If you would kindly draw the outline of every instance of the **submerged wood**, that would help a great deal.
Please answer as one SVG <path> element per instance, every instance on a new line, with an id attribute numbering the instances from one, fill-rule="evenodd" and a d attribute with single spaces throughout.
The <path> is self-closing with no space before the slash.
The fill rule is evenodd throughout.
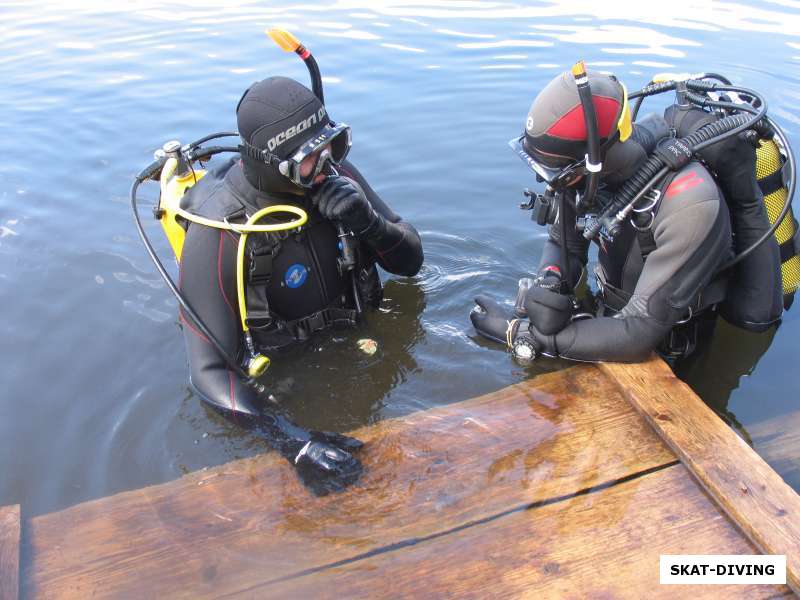
<path id="1" fill-rule="evenodd" d="M 599 367 L 616 380 L 630 401 L 676 454 L 719 505 L 758 548 L 765 554 L 785 554 L 787 562 L 787 583 L 796 593 L 800 593 L 800 496 L 758 455 L 702 402 L 698 400 L 689 387 L 675 377 L 663 361 L 654 357 L 646 363 L 634 365 L 606 363 Z"/>
<path id="2" fill-rule="evenodd" d="M 383 422 L 355 433 L 368 443 L 361 455 L 366 471 L 358 485 L 343 493 L 321 498 L 311 497 L 282 458 L 270 454 L 195 473 L 170 483 L 127 492 L 31 520 L 29 532 L 33 559 L 27 571 L 31 591 L 44 595 L 57 590 L 62 594 L 87 595 L 90 591 L 110 596 L 127 592 L 133 584 L 175 595 L 182 590 L 192 596 L 241 590 L 396 544 L 439 533 L 525 505 L 604 484 L 675 460 L 673 455 L 627 403 L 614 384 L 592 367 L 581 367 L 540 377 L 486 396 Z"/>
<path id="3" fill-rule="evenodd" d="M 475 595 L 572 595 L 595 590 L 631 597 L 658 588 L 658 551 L 681 554 L 754 552 L 751 546 L 693 481 L 672 452 L 626 399 L 627 392 L 596 366 L 586 365 L 538 377 L 482 397 L 386 421 L 353 433 L 367 443 L 360 455 L 366 469 L 361 480 L 345 492 L 318 499 L 310 495 L 284 460 L 272 454 L 237 461 L 182 477 L 178 480 L 89 502 L 23 522 L 27 556 L 22 589 L 35 597 L 83 598 L 88 597 L 282 597 L 298 595 L 341 597 L 368 595 L 444 596 L 468 590 L 456 581 L 462 576 L 482 592 Z M 601 573 L 601 565 L 619 564 L 623 578 L 615 582 L 613 572 Z M 752 588 L 738 587 L 726 596 L 756 597 Z M 653 384 L 674 393 L 657 374 Z M 770 587 L 765 594 L 784 594 L 786 587 Z"/>
<path id="4" fill-rule="evenodd" d="M 19 592 L 19 555 L 20 533 L 20 505 L 14 505 L 0 507 L 0 600 L 16 600 Z"/>

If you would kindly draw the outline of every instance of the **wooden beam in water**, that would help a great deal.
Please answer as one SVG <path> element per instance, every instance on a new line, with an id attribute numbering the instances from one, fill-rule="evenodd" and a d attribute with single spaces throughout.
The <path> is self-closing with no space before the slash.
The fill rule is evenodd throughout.
<path id="1" fill-rule="evenodd" d="M 747 541 L 701 490 L 682 465 L 675 465 L 607 488 L 515 513 L 405 548 L 383 552 L 372 557 L 273 584 L 245 590 L 248 595 L 260 598 L 444 598 L 582 598 L 773 598 L 790 592 L 785 586 L 710 585 L 706 586 L 659 585 L 659 555 L 664 554 L 754 554 L 757 549 Z"/>
<path id="2" fill-rule="evenodd" d="M 20 533 L 20 505 L 14 505 L 0 507 L 0 600 L 16 600 L 19 592 L 19 555 Z"/>
<path id="3" fill-rule="evenodd" d="M 785 554 L 787 562 L 787 582 L 795 593 L 800 593 L 800 497 L 737 435 L 703 403 L 694 394 L 688 386 L 676 378 L 663 361 L 654 357 L 646 363 L 632 365 L 609 363 L 600 365 L 600 369 L 616 380 L 629 401 L 641 413 L 719 505 L 763 554 Z"/>
<path id="4" fill-rule="evenodd" d="M 486 396 L 384 422 L 354 433 L 368 443 L 361 454 L 366 470 L 359 484 L 343 493 L 317 499 L 308 494 L 284 460 L 271 454 L 239 461 L 183 477 L 175 482 L 127 492 L 32 519 L 27 525 L 31 562 L 25 569 L 26 590 L 39 597 L 57 593 L 60 597 L 116 596 L 136 592 L 139 596 L 184 595 L 195 598 L 233 594 L 339 561 L 355 559 L 390 546 L 403 546 L 419 538 L 441 535 L 540 502 L 601 486 L 677 460 L 626 401 L 617 386 L 593 366 L 582 366 L 530 380 Z M 512 546 L 519 541 L 518 535 L 501 541 Z"/>

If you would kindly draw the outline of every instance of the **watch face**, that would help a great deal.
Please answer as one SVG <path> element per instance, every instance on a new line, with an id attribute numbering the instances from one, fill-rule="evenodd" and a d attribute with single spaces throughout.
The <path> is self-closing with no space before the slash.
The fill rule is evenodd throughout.
<path id="1" fill-rule="evenodd" d="M 532 361 L 535 357 L 535 350 L 533 346 L 530 342 L 526 341 L 520 341 L 515 344 L 513 348 L 513 352 L 516 359 L 523 361 Z"/>

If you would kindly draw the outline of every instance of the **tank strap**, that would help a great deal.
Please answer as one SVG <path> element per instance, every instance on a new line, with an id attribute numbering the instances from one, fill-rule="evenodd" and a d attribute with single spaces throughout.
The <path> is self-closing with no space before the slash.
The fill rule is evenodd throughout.
<path id="1" fill-rule="evenodd" d="M 256 330 L 264 330 L 274 325 L 274 319 L 271 313 L 266 292 L 266 288 L 272 277 L 274 257 L 280 252 L 281 242 L 274 236 L 270 235 L 252 236 L 257 242 L 252 245 L 247 253 L 248 260 L 247 281 L 245 288 L 247 307 L 247 324 L 249 328 Z"/>
<path id="2" fill-rule="evenodd" d="M 795 256 L 800 255 L 800 231 L 797 220 L 793 219 L 794 223 L 794 233 L 792 237 L 779 245 L 781 263 L 784 263 Z"/>
<path id="3" fill-rule="evenodd" d="M 647 215 L 652 214 L 649 225 L 645 228 L 636 228 L 639 246 L 643 261 L 645 261 L 650 253 L 656 249 L 656 245 L 652 228 L 656 216 L 660 207 L 661 202 L 667 189 L 677 174 L 671 171 L 662 181 L 657 188 L 660 195 L 658 200 L 652 211 L 643 214 L 645 219 Z M 636 214 L 637 218 L 640 215 Z"/>
<path id="4" fill-rule="evenodd" d="M 786 187 L 788 176 L 788 163 L 785 163 L 781 168 L 770 174 L 757 180 L 763 196 L 767 196 L 785 187 Z"/>

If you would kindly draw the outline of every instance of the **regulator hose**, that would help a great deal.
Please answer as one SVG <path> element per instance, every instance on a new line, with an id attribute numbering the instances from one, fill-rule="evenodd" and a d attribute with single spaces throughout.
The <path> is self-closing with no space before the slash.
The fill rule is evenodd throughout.
<path id="1" fill-rule="evenodd" d="M 645 194 L 669 169 L 661 158 L 652 154 L 630 179 L 625 183 L 609 205 L 599 216 L 588 223 L 583 233 L 585 238 L 592 240 L 604 226 L 611 237 L 619 233 L 622 224 L 617 217 L 617 213 Z M 709 124 L 681 139 L 693 154 L 710 145 L 737 134 L 747 128 L 751 127 L 763 117 L 767 109 L 764 103 L 755 116 L 743 115 L 731 115 Z"/>
<path id="2" fill-rule="evenodd" d="M 185 312 L 215 348 L 231 369 L 239 375 L 247 384 L 253 384 L 253 379 L 242 368 L 234 357 L 224 348 L 219 340 L 211 332 L 180 291 L 168 273 L 158 257 L 144 230 L 138 210 L 137 201 L 137 191 L 139 186 L 146 177 L 146 170 L 153 168 L 151 165 L 136 177 L 131 189 L 130 197 L 136 228 L 149 256 L 153 262 L 162 278 Z"/>

